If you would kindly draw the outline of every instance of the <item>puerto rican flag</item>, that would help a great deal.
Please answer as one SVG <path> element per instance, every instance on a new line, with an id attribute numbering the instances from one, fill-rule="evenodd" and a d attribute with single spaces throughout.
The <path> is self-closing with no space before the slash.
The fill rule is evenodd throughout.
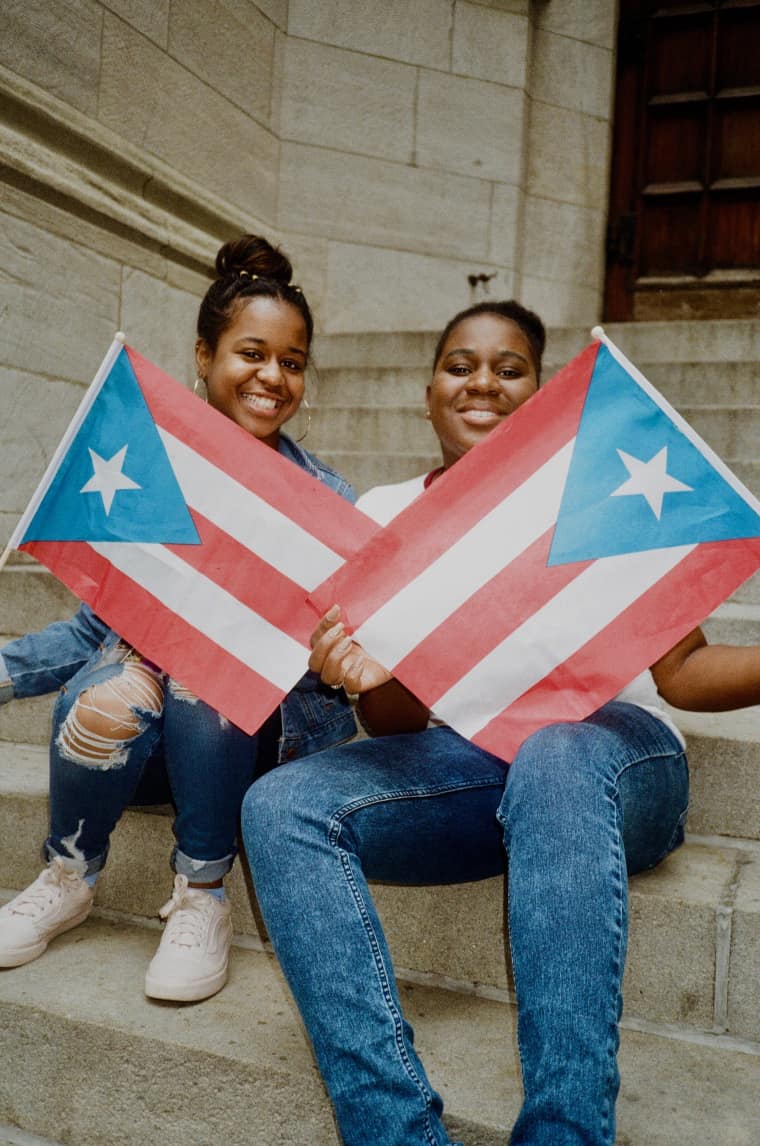
<path id="1" fill-rule="evenodd" d="M 9 544 L 34 555 L 130 644 L 248 733 L 255 731 L 306 671 L 315 615 L 307 600 L 307 593 L 337 569 L 376 529 L 372 522 L 329 488 L 189 392 L 116 337 Z"/>
<path id="2" fill-rule="evenodd" d="M 548 723 L 583 719 L 669 650 L 760 566 L 760 504 L 618 349 L 605 339 L 590 346 L 372 539 L 312 596 L 320 611 L 340 603 L 349 632 L 440 718 L 484 748 L 510 761 L 525 736 Z"/>

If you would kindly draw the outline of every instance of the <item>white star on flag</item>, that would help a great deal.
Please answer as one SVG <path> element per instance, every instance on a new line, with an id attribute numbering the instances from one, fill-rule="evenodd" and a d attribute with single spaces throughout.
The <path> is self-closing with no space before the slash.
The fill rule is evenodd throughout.
<path id="1" fill-rule="evenodd" d="M 91 448 L 87 447 L 93 466 L 93 475 L 80 490 L 81 493 L 90 492 L 97 492 L 101 495 L 106 516 L 109 515 L 115 494 L 119 490 L 141 489 L 140 485 L 128 477 L 122 472 L 127 448 L 126 444 L 110 458 L 106 460 Z"/>
<path id="2" fill-rule="evenodd" d="M 620 449 L 617 452 L 629 472 L 629 478 L 620 486 L 612 492 L 611 496 L 640 495 L 644 497 L 658 520 L 661 516 L 663 499 L 666 492 L 690 492 L 694 488 L 684 483 L 667 473 L 667 445 L 646 463 Z"/>

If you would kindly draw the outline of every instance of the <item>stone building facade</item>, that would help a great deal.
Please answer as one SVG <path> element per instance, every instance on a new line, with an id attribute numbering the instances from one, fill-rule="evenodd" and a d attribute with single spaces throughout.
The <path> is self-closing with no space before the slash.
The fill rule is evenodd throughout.
<path id="1" fill-rule="evenodd" d="M 591 324 L 600 317 L 614 71 L 616 0 L 172 0 L 3 0 L 0 60 L 0 530 L 6 538 L 116 329 L 123 329 L 132 344 L 183 381 L 192 379 L 193 323 L 207 268 L 219 242 L 243 230 L 260 230 L 289 251 L 322 333 L 436 329 L 453 309 L 484 292 L 518 296 L 554 325 Z"/>

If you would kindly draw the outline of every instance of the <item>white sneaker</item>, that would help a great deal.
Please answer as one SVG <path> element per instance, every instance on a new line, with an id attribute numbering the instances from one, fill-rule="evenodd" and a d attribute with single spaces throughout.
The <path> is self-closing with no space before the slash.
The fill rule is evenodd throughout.
<path id="1" fill-rule="evenodd" d="M 148 997 L 177 1001 L 197 1001 L 217 993 L 226 983 L 232 934 L 231 911 L 229 903 L 219 900 L 204 890 L 189 888 L 186 875 L 176 875 L 172 896 L 159 914 L 168 921 L 158 949 L 146 972 L 145 992 Z"/>
<path id="2" fill-rule="evenodd" d="M 0 967 L 10 968 L 22 965 L 35 959 L 43 953 L 51 939 L 83 922 L 89 914 L 93 903 L 94 891 L 79 874 L 66 867 L 62 859 L 57 856 L 31 885 L 0 909 Z"/>

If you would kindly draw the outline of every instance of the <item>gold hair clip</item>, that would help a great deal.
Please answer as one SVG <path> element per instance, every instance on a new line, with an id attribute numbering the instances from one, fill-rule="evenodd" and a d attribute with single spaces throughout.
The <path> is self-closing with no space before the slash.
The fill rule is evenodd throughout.
<path id="1" fill-rule="evenodd" d="M 258 280 L 259 278 L 258 274 L 251 274 L 247 270 L 243 269 L 239 271 L 239 277 L 246 277 L 253 281 Z"/>
<path id="2" fill-rule="evenodd" d="M 290 284 L 289 284 L 292 290 L 296 293 L 300 295 L 302 294 L 302 291 L 300 287 L 296 285 Z"/>

